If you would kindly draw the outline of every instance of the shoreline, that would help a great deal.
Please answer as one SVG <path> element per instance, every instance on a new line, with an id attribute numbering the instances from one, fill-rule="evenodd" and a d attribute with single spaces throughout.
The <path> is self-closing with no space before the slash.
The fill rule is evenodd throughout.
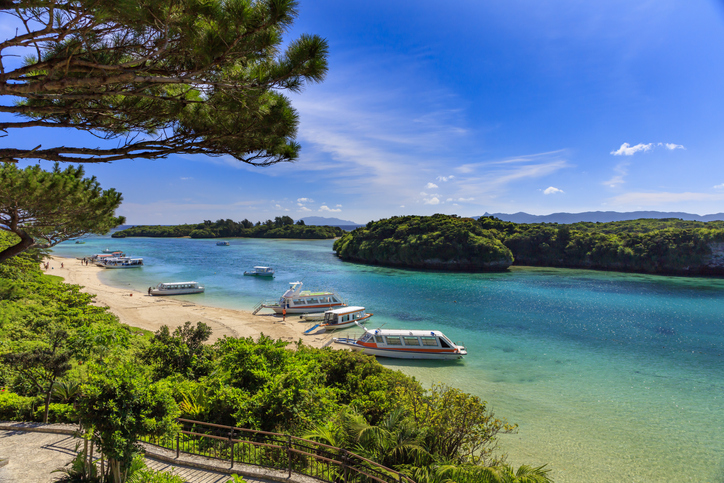
<path id="1" fill-rule="evenodd" d="M 258 338 L 262 334 L 275 339 L 280 339 L 294 343 L 301 338 L 307 346 L 320 348 L 328 346 L 332 347 L 332 334 L 326 333 L 305 336 L 303 332 L 309 325 L 298 317 L 288 316 L 285 321 L 280 317 L 273 314 L 264 314 L 252 315 L 251 311 L 221 308 L 198 304 L 192 301 L 175 299 L 169 296 L 151 296 L 144 292 L 136 290 L 116 288 L 102 282 L 98 275 L 104 269 L 93 265 L 83 265 L 80 260 L 52 255 L 49 260 L 50 267 L 44 273 L 61 277 L 67 283 L 81 286 L 81 292 L 95 295 L 93 305 L 107 308 L 124 324 L 155 332 L 165 324 L 172 330 L 183 325 L 187 320 L 193 323 L 203 322 L 213 329 L 208 343 L 212 343 L 225 336 Z"/>

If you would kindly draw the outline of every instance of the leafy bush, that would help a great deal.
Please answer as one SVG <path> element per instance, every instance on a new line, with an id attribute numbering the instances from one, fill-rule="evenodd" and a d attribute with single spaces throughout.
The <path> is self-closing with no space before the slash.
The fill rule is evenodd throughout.
<path id="1" fill-rule="evenodd" d="M 33 397 L 24 397 L 3 389 L 0 393 L 0 420 L 19 421 L 32 421 L 38 419 L 34 419 L 34 409 L 39 403 L 38 399 Z M 40 408 L 41 413 L 40 420 L 42 420 L 42 415 L 43 407 Z"/>
<path id="2" fill-rule="evenodd" d="M 78 421 L 77 415 L 72 405 L 60 403 L 51 403 L 49 406 L 48 419 L 48 423 L 74 423 Z M 34 413 L 34 421 L 43 421 L 44 407 L 40 406 Z"/>

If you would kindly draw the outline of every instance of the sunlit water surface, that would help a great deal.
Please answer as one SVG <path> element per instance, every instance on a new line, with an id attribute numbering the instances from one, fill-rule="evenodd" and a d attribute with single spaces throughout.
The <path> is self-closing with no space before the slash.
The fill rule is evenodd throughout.
<path id="1" fill-rule="evenodd" d="M 372 325 L 390 328 L 438 329 L 467 347 L 470 355 L 462 362 L 380 360 L 388 367 L 397 368 L 427 384 L 443 381 L 484 398 L 499 416 L 519 425 L 518 434 L 502 436 L 499 446 L 513 464 L 550 464 L 556 482 L 724 482 L 724 280 L 707 278 L 694 279 L 557 269 L 513 268 L 506 273 L 480 274 L 411 271 L 344 263 L 333 256 L 331 241 L 231 239 L 229 247 L 217 246 L 213 240 L 90 237 L 83 246 L 68 242 L 55 247 L 57 255 L 73 257 L 97 253 L 107 247 L 145 258 L 143 269 L 102 271 L 102 281 L 114 286 L 143 290 L 160 282 L 196 280 L 206 285 L 206 294 L 186 296 L 195 303 L 248 310 L 261 299 L 277 299 L 291 281 L 302 280 L 307 289 L 333 288 L 351 304 L 362 305 L 375 314 Z M 253 265 L 272 265 L 278 273 L 274 281 L 242 276 Z"/>

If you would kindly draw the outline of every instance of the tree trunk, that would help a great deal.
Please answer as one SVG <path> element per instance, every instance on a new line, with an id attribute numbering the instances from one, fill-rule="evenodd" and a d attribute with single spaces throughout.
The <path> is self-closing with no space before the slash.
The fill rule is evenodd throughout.
<path id="1" fill-rule="evenodd" d="M 48 423 L 49 408 L 52 392 L 53 383 L 51 383 L 49 388 L 46 394 L 45 401 L 45 407 L 44 414 L 43 423 Z"/>
<path id="2" fill-rule="evenodd" d="M 35 242 L 35 240 L 24 232 L 20 230 L 12 232 L 19 236 L 21 240 L 17 245 L 11 246 L 0 252 L 0 263 L 1 263 L 8 259 L 21 253 L 31 247 Z"/>

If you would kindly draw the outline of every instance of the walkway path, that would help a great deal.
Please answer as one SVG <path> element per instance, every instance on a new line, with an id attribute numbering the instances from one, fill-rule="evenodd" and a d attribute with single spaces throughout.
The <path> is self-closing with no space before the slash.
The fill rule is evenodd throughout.
<path id="1" fill-rule="evenodd" d="M 9 430 L 0 428 L 0 459 L 8 458 L 8 464 L 0 468 L 0 483 L 50 483 L 60 478 L 63 473 L 52 473 L 53 470 L 63 467 L 71 461 L 76 454 L 76 445 L 82 444 L 82 440 L 66 434 L 52 434 L 41 432 L 28 432 L 20 430 Z M 228 473 L 195 468 L 185 465 L 181 462 L 167 462 L 147 457 L 145 460 L 148 467 L 157 470 L 171 472 L 180 476 L 188 483 L 227 483 L 231 478 Z M 282 478 L 264 479 L 255 477 L 245 476 L 246 481 L 252 483 L 271 483 Z M 293 477 L 290 482 L 302 480 Z M 50 425 L 61 427 L 65 425 Z M 3 428 L 8 424 L 1 424 Z"/>

